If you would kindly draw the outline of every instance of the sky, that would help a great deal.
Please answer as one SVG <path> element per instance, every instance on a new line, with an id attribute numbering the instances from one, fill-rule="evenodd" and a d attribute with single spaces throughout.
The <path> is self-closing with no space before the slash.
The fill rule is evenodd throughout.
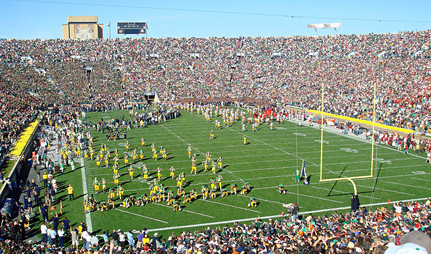
<path id="1" fill-rule="evenodd" d="M 414 31 L 429 30 L 431 26 L 431 0 L 413 0 L 409 1 L 393 0 L 363 0 L 359 1 L 345 0 L 297 0 L 293 1 L 287 0 L 169 0 L 122 0 L 87 1 L 77 0 L 0 0 L 0 38 L 9 39 L 51 39 L 62 38 L 62 24 L 67 24 L 67 16 L 98 16 L 98 23 L 104 25 L 104 38 L 121 38 L 125 36 L 117 34 L 116 27 L 117 22 L 134 22 L 143 21 L 148 23 L 148 37 L 158 38 L 173 37 L 259 37 L 302 36 L 348 34 L 391 33 L 406 31 Z M 317 31 L 307 28 L 307 24 L 341 22 L 341 27 L 337 29 L 322 29 Z M 107 25 L 111 23 L 111 33 Z"/>

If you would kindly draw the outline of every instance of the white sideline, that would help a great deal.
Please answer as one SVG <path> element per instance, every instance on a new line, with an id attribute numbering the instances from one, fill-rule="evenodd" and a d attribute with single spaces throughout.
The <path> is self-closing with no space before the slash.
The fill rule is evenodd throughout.
<path id="1" fill-rule="evenodd" d="M 283 217 L 280 212 L 280 214 L 276 215 L 250 218 L 233 220 L 216 222 L 198 224 L 178 226 L 162 228 L 151 229 L 147 230 L 150 232 L 170 230 L 190 228 L 197 227 L 201 227 L 226 224 L 238 222 L 242 222 L 253 221 L 259 218 L 263 220 L 268 219 L 279 218 Z M 350 209 L 352 207 L 337 207 L 339 208 L 323 209 L 311 211 L 300 212 L 299 215 L 312 214 L 320 213 L 324 212 L 342 210 Z M 386 205 L 389 203 L 387 202 L 380 202 L 382 203 L 377 203 L 362 205 L 359 207 L 368 207 L 375 206 Z M 429 197 L 424 197 L 426 198 L 421 198 L 406 200 L 400 200 L 404 202 L 425 200 Z M 396 202 L 392 202 L 390 203 L 394 203 Z"/>
<path id="2" fill-rule="evenodd" d="M 137 216 L 142 217 L 147 219 L 152 220 L 163 223 L 168 224 L 168 222 L 161 220 L 156 219 L 151 217 L 149 217 L 142 215 L 126 211 L 116 208 L 114 208 L 114 210 L 126 213 Z"/>
<path id="3" fill-rule="evenodd" d="M 84 166 L 84 162 L 83 158 L 80 158 L 81 170 L 82 182 L 83 188 L 84 200 L 88 200 L 88 193 L 86 177 L 86 171 Z M 93 231 L 92 227 L 91 214 L 90 212 L 86 213 L 85 213 L 87 229 L 88 229 L 88 232 L 92 232 Z"/>

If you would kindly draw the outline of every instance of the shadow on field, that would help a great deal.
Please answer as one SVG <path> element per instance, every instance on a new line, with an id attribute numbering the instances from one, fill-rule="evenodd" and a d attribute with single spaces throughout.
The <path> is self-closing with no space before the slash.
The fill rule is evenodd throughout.
<path id="1" fill-rule="evenodd" d="M 371 193 L 375 192 L 376 185 L 377 185 L 381 170 L 382 164 L 381 162 L 377 172 L 376 179 L 375 178 L 373 189 L 369 191 L 363 191 L 356 193 L 358 194 L 362 194 Z M 335 181 L 332 187 L 327 195 L 328 197 L 331 196 L 340 196 L 348 195 L 350 196 L 355 194 L 352 192 L 345 192 L 337 194 L 331 194 L 331 193 L 334 189 L 338 181 Z M 342 177 L 341 176 L 344 172 L 347 167 L 347 164 L 340 174 L 338 178 Z"/>
<path id="2" fill-rule="evenodd" d="M 187 187 L 190 186 L 193 181 L 192 179 L 191 181 L 187 181 L 187 182 L 184 186 L 185 189 Z"/>

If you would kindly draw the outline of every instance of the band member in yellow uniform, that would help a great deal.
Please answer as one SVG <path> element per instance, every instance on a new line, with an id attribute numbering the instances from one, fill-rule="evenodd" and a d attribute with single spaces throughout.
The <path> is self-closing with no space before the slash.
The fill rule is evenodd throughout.
<path id="1" fill-rule="evenodd" d="M 141 139 L 141 146 L 145 146 L 145 140 L 142 136 Z"/>
<path id="2" fill-rule="evenodd" d="M 211 164 L 212 169 L 210 170 L 214 173 L 212 174 L 216 174 L 216 163 L 213 161 Z"/>
<path id="3" fill-rule="evenodd" d="M 224 168 L 223 167 L 223 161 L 221 156 L 220 155 L 218 159 L 217 160 L 219 170 L 220 169 Z"/>
<path id="4" fill-rule="evenodd" d="M 121 199 L 119 200 L 121 200 L 124 193 L 124 188 L 120 185 L 118 185 L 117 193 L 119 198 Z"/>
<path id="5" fill-rule="evenodd" d="M 84 200 L 83 206 L 84 204 L 84 209 L 85 213 L 89 213 L 90 211 L 90 206 L 88 201 Z"/>
<path id="6" fill-rule="evenodd" d="M 214 133 L 212 129 L 210 132 L 209 140 L 210 139 L 214 139 Z"/>
<path id="7" fill-rule="evenodd" d="M 167 153 L 165 148 L 163 148 L 162 153 L 162 158 L 166 160 L 167 160 Z"/>
<path id="8" fill-rule="evenodd" d="M 124 162 L 126 165 L 130 163 L 129 162 L 128 155 L 125 155 L 124 160 Z"/>
<path id="9" fill-rule="evenodd" d="M 137 156 L 137 149 L 135 148 L 132 155 L 134 162 L 136 162 Z"/>
<path id="10" fill-rule="evenodd" d="M 131 164 L 128 170 L 130 178 L 133 179 L 134 171 L 134 169 L 132 165 Z"/>
<path id="11" fill-rule="evenodd" d="M 215 190 L 216 188 L 216 183 L 214 179 L 211 179 L 210 182 L 210 190 Z"/>
<path id="12" fill-rule="evenodd" d="M 159 167 L 156 169 L 157 174 L 157 178 L 160 182 L 162 176 L 161 172 L 164 170 Z"/>
<path id="13" fill-rule="evenodd" d="M 172 178 L 170 179 L 174 179 L 175 175 L 175 169 L 172 165 L 170 168 L 170 175 L 168 175 Z"/>
<path id="14" fill-rule="evenodd" d="M 164 147 L 162 146 L 160 146 L 159 153 L 160 154 L 164 153 L 163 152 Z"/>
<path id="15" fill-rule="evenodd" d="M 114 188 L 110 188 L 108 192 L 108 199 L 114 199 L 115 197 L 115 192 Z"/>
<path id="16" fill-rule="evenodd" d="M 228 193 L 226 189 L 224 188 L 220 191 L 222 191 L 222 193 L 221 197 L 227 197 L 228 195 Z"/>
<path id="17" fill-rule="evenodd" d="M 217 175 L 216 180 L 218 189 L 220 189 L 221 191 L 222 187 L 222 183 L 223 177 L 221 175 Z"/>
<path id="18" fill-rule="evenodd" d="M 209 151 L 208 151 L 205 156 L 206 156 L 206 159 L 208 162 L 211 161 L 211 155 Z"/>
<path id="19" fill-rule="evenodd" d="M 255 198 L 253 197 L 251 198 L 250 198 L 249 202 L 248 207 L 257 207 L 257 203 Z"/>
<path id="20" fill-rule="evenodd" d="M 247 192 L 247 188 L 246 185 L 243 185 L 241 189 L 241 195 L 245 195 L 249 192 Z"/>
<path id="21" fill-rule="evenodd" d="M 157 151 L 153 151 L 153 156 L 152 156 L 155 161 L 157 161 L 158 156 Z"/>
<path id="22" fill-rule="evenodd" d="M 198 196 L 197 192 L 193 189 L 192 189 L 190 193 L 191 199 L 192 201 L 197 200 Z"/>
<path id="23" fill-rule="evenodd" d="M 96 195 L 97 194 L 99 190 L 99 182 L 96 176 L 94 180 L 93 179 L 93 184 Z"/>
<path id="24" fill-rule="evenodd" d="M 235 194 L 236 196 L 237 192 L 237 183 L 236 185 L 235 183 L 231 185 L 231 194 Z"/>
<path id="25" fill-rule="evenodd" d="M 193 174 L 193 171 L 196 176 L 196 171 L 197 171 L 196 167 L 196 163 L 194 162 L 192 162 L 191 174 Z"/>
<path id="26" fill-rule="evenodd" d="M 173 210 L 176 211 L 181 211 L 182 210 L 180 206 L 178 201 L 176 199 L 173 203 Z"/>
<path id="27" fill-rule="evenodd" d="M 106 179 L 104 178 L 102 178 L 100 182 L 101 183 L 102 191 L 105 192 L 106 190 Z"/>
<path id="28" fill-rule="evenodd" d="M 109 158 L 107 154 L 105 156 L 105 167 L 108 167 L 109 165 Z"/>
<path id="29" fill-rule="evenodd" d="M 113 175 L 114 183 L 114 184 L 118 186 L 119 182 L 120 175 L 117 173 Z"/>
<path id="30" fill-rule="evenodd" d="M 245 135 L 243 138 L 243 144 L 246 145 L 247 143 L 247 138 Z"/>
<path id="31" fill-rule="evenodd" d="M 186 204 L 191 202 L 190 194 L 185 194 L 183 198 L 183 200 L 184 198 L 183 203 Z"/>
<path id="32" fill-rule="evenodd" d="M 177 183 L 177 187 L 181 187 L 182 184 L 181 177 L 179 174 L 176 178 Z"/>
<path id="33" fill-rule="evenodd" d="M 191 158 L 192 150 L 191 146 L 189 145 L 187 149 L 188 154 L 189 158 Z"/>
<path id="34" fill-rule="evenodd" d="M 167 204 L 167 205 L 171 205 L 175 200 L 175 196 L 173 192 L 172 191 L 171 189 L 168 193 Z"/>
<path id="35" fill-rule="evenodd" d="M 180 186 L 177 190 L 177 196 L 180 197 L 185 195 L 185 190 L 181 187 Z"/>
<path id="36" fill-rule="evenodd" d="M 114 164 L 118 166 L 119 162 L 119 160 L 118 156 L 115 156 L 114 159 Z"/>
<path id="37" fill-rule="evenodd" d="M 217 194 L 216 195 L 216 191 L 212 190 L 210 190 L 210 198 L 212 199 L 216 198 Z"/>
<path id="38" fill-rule="evenodd" d="M 185 174 L 183 171 L 180 175 L 181 179 L 181 185 L 182 187 L 184 182 L 185 184 Z"/>
<path id="39" fill-rule="evenodd" d="M 204 184 L 201 188 L 201 192 L 202 194 L 203 200 L 206 200 L 208 196 L 208 187 L 205 185 Z"/>
<path id="40" fill-rule="evenodd" d="M 96 164 L 98 168 L 100 167 L 101 163 L 101 159 L 99 155 L 97 155 L 96 158 Z"/>
<path id="41" fill-rule="evenodd" d="M 142 174 L 145 181 L 149 180 L 148 179 L 149 173 L 149 171 L 147 167 L 145 163 L 143 166 L 143 170 Z"/>
<path id="42" fill-rule="evenodd" d="M 206 159 L 203 163 L 204 165 L 204 172 L 206 172 L 207 171 L 209 167 L 208 162 Z"/>
<path id="43" fill-rule="evenodd" d="M 117 164 L 114 164 L 112 168 L 113 168 L 113 174 L 119 173 L 118 172 L 118 168 L 119 168 Z"/>
<path id="44" fill-rule="evenodd" d="M 144 158 L 144 153 L 141 148 L 140 153 L 140 160 L 143 160 Z"/>

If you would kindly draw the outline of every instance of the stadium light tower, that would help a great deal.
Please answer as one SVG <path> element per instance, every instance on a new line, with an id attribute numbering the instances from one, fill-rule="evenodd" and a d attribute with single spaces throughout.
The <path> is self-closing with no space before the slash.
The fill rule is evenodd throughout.
<path id="1" fill-rule="evenodd" d="M 310 28 L 314 29 L 318 35 L 318 30 L 316 29 L 329 29 L 333 28 L 338 34 L 337 28 L 341 27 L 341 23 L 319 23 L 315 24 L 308 24 L 307 27 Z"/>

